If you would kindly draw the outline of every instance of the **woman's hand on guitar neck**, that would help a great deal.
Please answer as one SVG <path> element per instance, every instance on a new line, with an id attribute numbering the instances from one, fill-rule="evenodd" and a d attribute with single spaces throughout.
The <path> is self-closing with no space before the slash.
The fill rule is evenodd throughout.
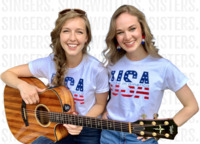
<path id="1" fill-rule="evenodd" d="M 19 84 L 18 88 L 20 92 L 20 94 L 22 98 L 26 104 L 35 104 L 39 102 L 39 97 L 38 93 L 42 92 L 46 89 L 41 89 L 35 86 L 31 85 L 27 83 L 24 83 L 20 85 Z"/>
<path id="2" fill-rule="evenodd" d="M 82 126 L 78 126 L 69 124 L 63 124 L 64 127 L 68 130 L 69 134 L 74 135 L 79 135 L 83 128 Z M 77 112 L 73 112 L 72 114 L 77 115 Z"/>
<path id="3" fill-rule="evenodd" d="M 69 134 L 74 135 L 79 135 L 83 128 L 82 126 L 78 126 L 69 124 L 63 124 L 64 127 L 68 130 Z"/>

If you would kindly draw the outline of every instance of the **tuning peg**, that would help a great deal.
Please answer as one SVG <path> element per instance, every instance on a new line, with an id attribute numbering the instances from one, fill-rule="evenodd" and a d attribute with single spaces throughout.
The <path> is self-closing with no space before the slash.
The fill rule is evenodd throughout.
<path id="1" fill-rule="evenodd" d="M 155 133 L 154 131 L 152 134 L 153 137 L 156 137 L 157 135 L 156 131 Z"/>
<path id="2" fill-rule="evenodd" d="M 143 114 L 140 116 L 144 119 L 148 116 L 145 114 Z M 145 122 L 141 121 L 139 123 L 141 126 L 145 124 L 143 123 Z"/>
<path id="3" fill-rule="evenodd" d="M 143 126 L 145 124 L 143 123 L 145 122 L 141 121 L 140 120 L 139 125 Z"/>
<path id="4" fill-rule="evenodd" d="M 153 117 L 155 118 L 153 119 L 158 119 L 158 113 L 154 113 Z"/>
<path id="5" fill-rule="evenodd" d="M 147 116 L 146 114 L 142 114 L 141 116 L 144 120 Z"/>
<path id="6" fill-rule="evenodd" d="M 141 131 L 140 134 L 142 136 L 146 133 L 143 131 Z"/>
<path id="7" fill-rule="evenodd" d="M 170 136 L 167 132 L 165 135 L 166 139 L 167 138 Z"/>
<path id="8" fill-rule="evenodd" d="M 154 121 L 152 121 L 152 125 L 154 125 L 155 127 L 156 123 L 155 121 Z"/>
<path id="9" fill-rule="evenodd" d="M 156 113 L 155 112 L 153 116 L 155 120 L 156 119 L 158 118 L 158 114 Z M 155 127 L 156 123 L 155 121 L 154 121 L 152 121 L 152 125 L 154 125 Z"/>
<path id="10" fill-rule="evenodd" d="M 166 121 L 165 120 L 164 125 L 169 125 L 169 123 L 170 122 Z"/>

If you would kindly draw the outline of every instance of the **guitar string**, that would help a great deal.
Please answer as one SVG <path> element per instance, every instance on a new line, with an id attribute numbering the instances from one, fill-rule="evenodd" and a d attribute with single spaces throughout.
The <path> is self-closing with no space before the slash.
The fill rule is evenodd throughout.
<path id="1" fill-rule="evenodd" d="M 121 124 L 120 126 L 116 125 L 116 123 L 112 125 L 116 127 L 115 128 L 114 130 L 122 132 L 129 132 L 129 128 L 127 123 L 125 122 L 116 121 Z M 166 138 L 168 137 L 165 136 L 166 132 L 165 134 L 155 133 L 158 135 L 156 136 L 151 135 L 153 134 L 153 132 L 149 132 L 144 130 L 145 131 L 144 135 L 141 136 L 146 136 L 157 137 L 159 136 L 161 139 L 161 137 Z M 135 130 L 136 128 L 140 128 L 145 126 L 142 126 L 138 124 L 134 124 L 135 127 L 133 128 L 135 128 L 132 133 L 134 133 L 140 135 L 142 135 L 139 133 L 143 130 Z M 106 122 L 107 123 L 103 123 L 101 122 L 101 128 L 99 129 L 107 129 L 104 127 L 105 125 L 108 126 L 108 123 L 107 122 L 110 120 L 105 120 L 99 119 L 97 120 L 102 121 Z M 71 121 L 72 123 L 70 124 L 77 124 L 72 121 L 75 120 L 77 121 L 78 120 L 74 117 L 78 115 L 74 115 L 68 114 L 68 116 L 71 116 Z M 40 111 L 39 110 L 40 114 L 42 113 L 42 115 L 46 115 L 44 116 L 49 117 L 49 112 L 45 111 Z M 154 127 L 151 125 L 147 125 L 144 127 Z M 57 113 L 57 114 L 62 116 L 62 113 Z M 160 124 L 158 125 L 154 125 L 157 126 L 163 125 L 165 124 Z M 52 116 L 51 116 L 52 112 L 50 112 L 50 116 L 51 118 Z M 86 119 L 89 117 L 83 117 L 81 118 L 86 118 Z M 93 120 L 96 122 L 96 120 L 94 119 L 90 119 Z M 30 110 L 33 112 L 34 112 L 36 111 Z M 55 116 L 53 116 L 53 118 L 55 118 Z M 98 128 L 97 126 L 94 128 Z M 173 138 L 172 136 L 172 138 L 170 137 L 172 140 Z M 66 115 L 63 116 L 66 117 Z M 87 123 L 86 126 L 88 126 Z M 109 121 L 112 122 L 114 121 Z M 53 113 L 55 113 L 54 111 Z M 168 138 L 169 140 L 169 136 Z M 36 112 L 38 114 L 37 112 L 39 111 Z M 90 125 L 91 127 L 91 124 Z M 123 125 L 124 124 L 126 125 Z"/>
<path id="2" fill-rule="evenodd" d="M 87 118 L 88 119 L 91 119 L 89 120 L 94 122 L 98 121 L 96 120 L 97 118 L 89 117 L 85 117 L 76 115 L 66 114 L 65 112 L 63 116 L 63 113 L 56 113 L 56 116 L 54 115 L 50 115 L 54 113 L 51 112 L 49 113 L 45 111 L 37 111 L 36 113 L 38 114 L 37 112 L 41 112 L 39 114 L 40 115 L 47 117 L 54 118 L 57 116 L 59 117 L 61 116 L 65 118 L 68 118 L 63 120 L 67 120 L 67 121 L 73 123 L 71 124 L 76 124 L 77 118 L 78 117 L 79 117 L 79 121 L 78 123 L 80 122 L 80 118 L 84 119 L 83 120 L 84 123 L 85 121 L 86 125 L 87 125 L 91 125 L 92 124 L 87 124 L 88 122 Z M 98 119 L 100 121 L 104 121 L 106 120 L 100 119 Z M 101 125 L 104 126 L 103 124 L 105 124 L 101 122 Z M 128 127 L 128 123 L 124 123 L 127 125 Z M 68 120 L 69 118 L 71 120 Z M 35 111 L 30 111 L 33 112 Z M 61 121 L 64 119 L 60 120 Z M 122 123 L 124 122 L 119 122 Z"/>
<path id="3" fill-rule="evenodd" d="M 116 122 L 116 121 L 103 120 L 104 119 L 97 119 L 100 121 L 104 121 L 106 123 L 103 123 L 101 122 L 101 128 L 102 126 L 105 130 L 105 126 L 108 126 L 108 122 L 113 123 L 113 127 L 114 125 L 115 127 L 115 129 L 119 129 L 129 131 L 129 126 L 128 128 L 129 124 L 127 122 L 123 122 L 117 121 L 119 123 L 122 125 L 119 126 L 114 124 L 114 122 Z M 40 112 L 40 116 L 41 115 L 52 118 L 52 117 L 54 118 L 55 116 L 50 115 L 56 112 L 50 112 L 50 113 L 47 111 L 41 111 L 37 110 L 36 112 L 38 115 L 38 112 Z M 64 117 L 68 116 L 72 117 L 71 118 L 70 122 L 72 122 L 72 124 L 76 124 L 77 123 L 73 122 L 74 120 L 77 121 L 76 117 L 79 115 L 73 115 L 64 113 L 65 114 Z M 134 128 L 142 128 L 140 127 L 144 128 L 145 127 L 138 124 L 134 124 L 131 126 L 134 126 Z M 166 126 L 164 124 L 161 124 L 153 126 L 151 125 L 145 125 L 146 129 L 147 127 L 164 126 L 162 125 Z M 89 119 L 91 120 L 89 121 L 94 121 L 96 124 L 96 120 L 93 118 L 87 117 L 78 116 L 86 119 L 90 118 Z M 32 112 L 36 113 L 35 112 L 34 110 L 28 110 L 27 108 L 27 112 Z M 141 130 L 134 130 L 134 133 L 141 132 Z M 63 116 L 62 114 L 64 114 L 62 113 L 55 113 L 58 115 Z M 92 124 L 87 124 L 87 120 L 86 121 L 86 125 L 88 125 L 92 126 Z M 152 133 L 147 131 L 144 133 L 148 133 L 150 134 Z M 163 135 L 165 134 L 161 134 L 159 135 Z M 65 118 L 63 121 L 66 120 Z M 48 120 L 50 119 L 45 119 Z"/>
<path id="4" fill-rule="evenodd" d="M 44 115 L 49 117 L 49 113 L 50 114 L 50 117 L 54 117 L 56 116 L 52 115 L 51 114 L 55 113 L 53 114 L 57 114 L 57 117 L 59 115 L 60 116 L 67 117 L 65 116 L 70 117 L 71 120 L 76 120 L 77 121 L 76 117 L 79 117 L 80 119 L 80 117 L 84 119 L 90 119 L 91 122 L 91 120 L 96 121 L 96 119 L 100 120 L 104 120 L 105 119 L 100 119 L 91 117 L 87 117 L 83 116 L 75 115 L 64 113 L 54 112 L 56 113 L 53 112 L 49 112 L 51 113 L 44 111 L 39 111 L 40 113 L 40 115 Z M 130 123 L 127 122 L 123 122 L 128 125 Z M 106 121 L 111 122 L 113 121 L 106 120 Z M 135 126 L 138 125 L 140 125 L 136 123 Z M 35 111 L 29 110 L 33 112 Z M 121 121 L 116 121 L 119 122 Z M 122 121 L 121 123 L 123 123 Z"/>
<path id="5" fill-rule="evenodd" d="M 66 116 L 69 117 L 70 117 L 71 121 L 73 120 L 77 121 L 76 117 L 79 117 L 80 119 L 80 117 L 84 119 L 89 119 L 91 120 L 89 121 L 93 120 L 91 121 L 96 121 L 96 119 L 105 121 L 109 122 L 113 122 L 111 119 L 111 121 L 103 119 L 101 119 L 90 117 L 81 116 L 75 115 L 64 113 L 64 116 L 63 113 L 54 113 L 55 114 L 66 117 Z M 50 113 L 46 111 L 39 111 L 41 116 L 42 115 L 49 117 L 49 113 L 50 115 L 50 119 L 52 117 L 56 117 L 52 115 L 51 114 L 54 112 L 50 112 Z M 129 125 L 129 123 L 128 122 L 124 122 L 116 121 L 117 122 L 123 123 L 127 125 Z M 165 125 L 163 124 L 158 124 L 160 125 L 156 125 L 154 126 Z M 137 125 L 141 127 L 141 125 L 137 124 L 134 125 L 137 126 Z M 30 110 L 28 111 L 34 112 L 36 111 Z M 85 121 L 89 122 L 87 120 Z M 103 122 L 102 124 L 104 124 Z M 151 124 L 150 126 L 152 126 Z M 107 126 L 107 123 L 106 124 Z"/>
<path id="6" fill-rule="evenodd" d="M 166 138 L 165 135 L 165 134 L 156 133 L 157 135 L 157 136 L 153 136 L 152 133 L 153 132 L 149 132 L 144 130 L 145 132 L 145 134 L 143 135 L 140 134 L 141 130 L 135 130 L 132 132 L 141 136 L 146 136 L 157 137 L 159 136 L 161 139 L 161 137 Z M 140 127 L 138 128 L 143 127 L 154 127 L 151 125 L 141 126 L 138 124 L 134 124 L 136 129 L 137 127 L 136 126 Z M 122 129 L 125 130 L 127 131 L 125 132 L 129 132 L 129 128 L 128 127 L 127 129 L 128 125 L 126 122 L 125 125 L 126 123 L 126 127 Z M 71 119 L 72 117 L 71 121 L 73 121 L 73 116 L 75 119 L 74 115 L 69 115 L 72 116 Z M 119 128 L 117 131 L 123 132 L 125 131 L 119 130 Z M 116 127 L 116 126 L 115 124 L 116 129 L 120 127 Z M 155 125 L 155 126 L 159 126 L 160 125 Z M 119 123 L 124 124 L 122 122 Z M 123 127 L 122 125 L 120 128 L 121 130 L 121 127 Z M 91 119 L 94 120 L 95 122 L 95 119 Z M 105 126 L 104 129 L 106 129 Z M 101 120 L 103 119 L 98 119 Z M 74 124 L 76 123 L 71 123 Z M 46 115 L 48 115 L 47 113 Z M 103 122 L 102 124 L 104 124 Z M 159 124 L 161 125 L 163 124 Z"/>

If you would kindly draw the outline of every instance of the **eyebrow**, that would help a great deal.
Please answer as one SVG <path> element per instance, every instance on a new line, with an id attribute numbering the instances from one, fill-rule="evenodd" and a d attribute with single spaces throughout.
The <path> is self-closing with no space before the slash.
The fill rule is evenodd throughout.
<path id="1" fill-rule="evenodd" d="M 77 28 L 77 30 L 86 30 L 83 28 Z"/>
<path id="2" fill-rule="evenodd" d="M 133 27 L 136 27 L 136 25 L 134 24 L 130 26 L 127 28 L 129 29 Z M 116 32 L 121 31 L 121 29 L 117 29 Z"/>
<path id="3" fill-rule="evenodd" d="M 84 30 L 84 28 L 78 28 L 75 30 Z M 69 29 L 71 28 L 65 27 L 61 28 L 64 29 Z"/>
<path id="4" fill-rule="evenodd" d="M 134 24 L 130 26 L 129 27 L 129 28 L 134 27 L 136 27 L 136 25 Z"/>

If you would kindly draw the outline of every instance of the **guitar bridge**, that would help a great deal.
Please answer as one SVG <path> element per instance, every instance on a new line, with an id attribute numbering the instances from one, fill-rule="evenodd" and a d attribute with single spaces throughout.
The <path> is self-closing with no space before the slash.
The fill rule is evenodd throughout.
<path id="1" fill-rule="evenodd" d="M 27 114 L 26 108 L 26 104 L 22 99 L 21 112 L 22 118 L 25 124 L 25 126 L 29 126 Z"/>

